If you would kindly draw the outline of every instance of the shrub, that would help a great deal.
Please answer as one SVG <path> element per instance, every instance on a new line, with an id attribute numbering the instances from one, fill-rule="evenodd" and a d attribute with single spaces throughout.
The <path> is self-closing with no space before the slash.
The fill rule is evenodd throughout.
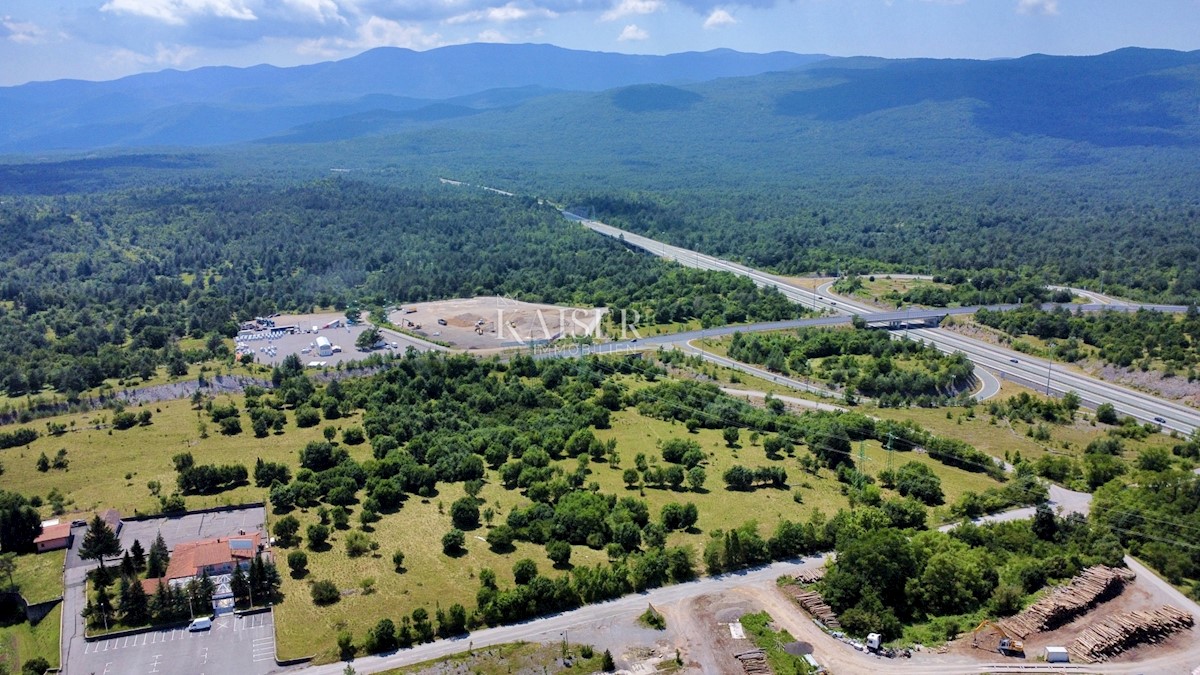
<path id="1" fill-rule="evenodd" d="M 503 553 L 512 549 L 512 544 L 515 538 L 515 533 L 512 527 L 505 524 L 501 524 L 490 530 L 486 536 L 486 540 L 490 548 L 494 551 Z"/>
<path id="2" fill-rule="evenodd" d="M 345 444 L 350 445 L 355 445 L 362 444 L 365 440 L 365 435 L 363 429 L 357 426 L 346 427 L 342 432 L 342 439 Z"/>
<path id="3" fill-rule="evenodd" d="M 393 554 L 392 559 L 393 565 L 396 572 L 399 573 L 404 570 L 404 566 L 405 554 L 400 550 L 396 550 Z"/>
<path id="4" fill-rule="evenodd" d="M 319 606 L 326 606 L 338 602 L 340 599 L 341 595 L 336 585 L 331 580 L 320 580 L 313 583 L 311 590 L 312 601 Z"/>
<path id="5" fill-rule="evenodd" d="M 21 675 L 43 675 L 50 669 L 50 665 L 46 659 L 41 656 L 36 658 L 27 660 L 22 666 Z"/>
<path id="6" fill-rule="evenodd" d="M 474 529 L 479 526 L 480 512 L 475 500 L 469 497 L 464 497 L 455 501 L 452 505 L 450 511 L 451 518 L 456 528 L 465 530 Z"/>
<path id="7" fill-rule="evenodd" d="M 366 534 L 359 530 L 354 530 L 346 534 L 344 541 L 347 555 L 351 557 L 359 557 L 366 554 L 370 550 L 372 542 Z"/>
<path id="8" fill-rule="evenodd" d="M 465 535 L 461 530 L 454 528 L 445 534 L 442 539 L 443 552 L 448 555 L 454 555 L 461 552 L 465 543 Z"/>
<path id="9" fill-rule="evenodd" d="M 327 542 L 329 534 L 329 527 L 319 524 L 309 524 L 306 530 L 309 548 L 315 550 L 323 548 Z"/>
<path id="10" fill-rule="evenodd" d="M 307 569 L 308 558 L 306 553 L 302 551 L 291 551 L 287 557 L 287 563 L 294 577 L 298 577 L 302 576 L 306 573 Z"/>
<path id="11" fill-rule="evenodd" d="M 536 577 L 538 573 L 536 563 L 530 559 L 526 558 L 517 561 L 513 567 L 513 571 L 515 583 L 519 585 L 526 585 Z"/>

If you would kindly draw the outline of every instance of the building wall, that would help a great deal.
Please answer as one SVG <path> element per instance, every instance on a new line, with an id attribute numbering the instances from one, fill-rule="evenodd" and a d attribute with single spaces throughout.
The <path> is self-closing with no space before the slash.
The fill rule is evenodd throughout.
<path id="1" fill-rule="evenodd" d="M 38 553 L 61 549 L 69 547 L 70 536 L 39 542 L 37 544 L 37 551 Z"/>

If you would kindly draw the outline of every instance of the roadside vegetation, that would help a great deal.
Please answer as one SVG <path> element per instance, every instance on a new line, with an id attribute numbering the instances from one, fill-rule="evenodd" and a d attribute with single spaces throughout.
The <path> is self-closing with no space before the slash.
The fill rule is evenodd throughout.
<path id="1" fill-rule="evenodd" d="M 842 329 L 802 328 L 791 332 L 734 334 L 729 342 L 728 356 L 742 362 L 762 365 L 772 372 L 814 379 L 831 386 L 845 389 L 847 402 L 855 402 L 857 395 L 875 399 L 880 407 L 912 405 L 927 407 L 963 402 L 974 381 L 973 365 L 963 354 L 947 355 L 934 348 L 912 340 L 894 340 L 887 331 L 862 328 Z"/>
<path id="2" fill-rule="evenodd" d="M 985 269 L 971 272 L 959 270 L 934 275 L 928 280 L 909 280 L 881 293 L 876 292 L 877 278 L 873 274 L 866 279 L 857 275 L 841 276 L 831 288 L 837 293 L 854 296 L 897 307 L 908 305 L 942 307 L 1026 303 L 1030 304 L 1050 302 L 1071 303 L 1073 296 L 1069 291 L 1049 290 L 1044 282 L 1025 274 L 1009 270 Z"/>
<path id="3" fill-rule="evenodd" d="M 1200 362 L 1200 314 L 1193 305 L 1184 316 L 1148 310 L 1133 312 L 1109 311 L 1088 313 L 1074 312 L 1061 308 L 1050 311 L 1029 307 L 1008 311 L 981 310 L 973 317 L 976 322 L 1000 331 L 1011 339 L 1014 348 L 1065 362 L 1075 362 L 1092 359 L 1121 368 L 1136 368 L 1142 371 L 1154 370 L 1166 377 L 1186 378 L 1189 383 L 1197 379 L 1197 366 Z M 1020 338 L 1036 337 L 1045 348 L 1038 348 Z"/>

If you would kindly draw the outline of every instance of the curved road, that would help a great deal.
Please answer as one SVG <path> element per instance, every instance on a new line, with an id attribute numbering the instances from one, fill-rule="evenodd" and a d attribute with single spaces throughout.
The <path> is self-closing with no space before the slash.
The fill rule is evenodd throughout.
<path id="1" fill-rule="evenodd" d="M 1105 402 L 1112 403 L 1121 414 L 1130 415 L 1141 421 L 1158 423 L 1166 429 L 1191 434 L 1200 428 L 1200 411 L 1144 393 L 1093 378 L 1061 370 L 1054 372 L 1052 363 L 943 330 L 926 328 L 913 331 L 921 338 L 947 352 L 962 351 L 978 365 L 992 370 L 1004 377 L 1038 389 L 1059 394 L 1074 390 L 1086 406 L 1094 408 Z M 869 321 L 888 321 L 922 317 L 922 311 L 882 312 L 875 308 L 830 295 L 827 288 L 806 289 L 779 277 L 708 255 L 667 244 L 593 220 L 589 220 L 564 212 L 564 216 L 593 230 L 689 267 L 730 272 L 750 279 L 760 286 L 775 288 L 792 301 L 819 310 L 826 310 L 846 315 L 858 315 Z M 1163 311 L 1186 311 L 1185 307 L 1169 305 L 1113 305 L 1102 302 L 1095 305 L 1076 305 L 1080 310 L 1113 309 L 1132 311 L 1142 307 Z M 954 308 L 931 313 L 943 315 L 974 312 L 978 308 Z M 764 324 L 729 330 L 767 330 Z M 776 322 L 783 329 L 799 322 Z M 1095 298 L 1103 301 L 1110 299 L 1097 293 Z M 721 334 L 718 329 L 710 329 L 711 334 Z M 822 319 L 814 319 L 811 326 Z"/>

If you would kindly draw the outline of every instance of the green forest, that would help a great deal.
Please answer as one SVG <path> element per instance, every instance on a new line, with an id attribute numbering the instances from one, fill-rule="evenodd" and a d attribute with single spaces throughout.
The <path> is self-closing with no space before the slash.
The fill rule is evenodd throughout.
<path id="1" fill-rule="evenodd" d="M 1065 308 L 1050 310 L 1028 307 L 1007 311 L 981 310 L 975 314 L 975 320 L 982 324 L 1002 331 L 1012 337 L 1032 336 L 1053 342 L 1049 347 L 1050 356 L 1066 361 L 1078 361 L 1093 353 L 1102 361 L 1124 368 L 1136 365 L 1143 370 L 1158 369 L 1171 376 L 1186 376 L 1189 382 L 1196 380 L 1196 366 L 1200 359 L 1197 348 L 1200 343 L 1200 314 L 1193 304 L 1182 318 L 1176 315 L 1144 309 L 1135 312 L 1109 311 L 1087 313 L 1073 312 Z M 1090 353 L 1083 345 L 1094 348 Z"/>
<path id="2" fill-rule="evenodd" d="M 280 311 L 311 311 L 314 307 L 381 306 L 396 303 L 485 294 L 503 295 L 531 301 L 609 307 L 647 325 L 697 320 L 706 325 L 794 318 L 805 312 L 778 293 L 729 274 L 686 269 L 634 251 L 562 219 L 555 210 L 534 201 L 465 190 L 399 188 L 335 179 L 288 185 L 203 182 L 184 188 L 161 187 L 56 198 L 24 198 L 0 202 L 0 226 L 7 235 L 0 247 L 0 334 L 11 347 L 0 357 L 5 392 L 13 398 L 47 389 L 71 397 L 111 379 L 135 381 L 151 377 L 160 365 L 176 376 L 186 372 L 186 364 L 231 356 L 224 338 L 233 337 L 239 321 Z M 181 349 L 180 338 L 199 340 Z"/>
<path id="3" fill-rule="evenodd" d="M 958 401 L 974 381 L 973 366 L 963 354 L 946 355 L 935 348 L 912 340 L 893 340 L 887 331 L 862 328 L 839 330 L 805 328 L 787 333 L 735 333 L 729 344 L 729 356 L 743 362 L 763 365 L 773 372 L 809 376 L 876 400 L 882 408 L 913 404 L 926 407 Z"/>

